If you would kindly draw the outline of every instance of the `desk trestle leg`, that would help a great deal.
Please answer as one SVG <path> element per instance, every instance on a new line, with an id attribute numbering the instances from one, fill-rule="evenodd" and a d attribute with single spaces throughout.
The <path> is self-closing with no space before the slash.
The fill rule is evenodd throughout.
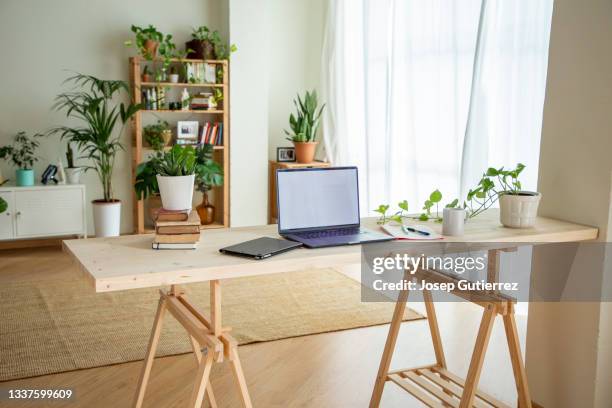
<path id="1" fill-rule="evenodd" d="M 251 408 L 252 406 L 245 379 L 238 355 L 238 346 L 236 341 L 229 333 L 231 329 L 221 327 L 221 288 L 218 281 L 211 281 L 211 320 L 208 319 L 193 306 L 186 298 L 183 292 L 173 285 L 169 292 L 160 291 L 160 301 L 151 336 L 134 403 L 134 408 L 140 408 L 142 405 L 160 333 L 164 314 L 167 309 L 189 334 L 192 347 L 198 367 L 197 373 L 189 405 L 192 408 L 201 408 L 205 393 L 212 408 L 216 408 L 217 404 L 210 381 L 210 374 L 214 363 L 222 362 L 224 357 L 230 361 L 244 407 Z"/>
<path id="2" fill-rule="evenodd" d="M 525 369 L 521 353 L 514 314 L 514 305 L 512 301 L 487 301 L 480 297 L 478 303 L 484 310 L 466 379 L 464 380 L 447 370 L 446 363 L 432 297 L 430 291 L 423 291 L 429 326 L 436 360 L 435 364 L 413 368 L 388 371 L 395 347 L 407 299 L 408 292 L 401 292 L 396 305 L 371 398 L 370 408 L 378 408 L 386 381 L 392 381 L 428 407 L 487 408 L 492 406 L 496 408 L 509 408 L 508 405 L 477 389 L 486 351 L 496 315 L 502 315 L 512 363 L 520 408 L 532 408 Z"/>

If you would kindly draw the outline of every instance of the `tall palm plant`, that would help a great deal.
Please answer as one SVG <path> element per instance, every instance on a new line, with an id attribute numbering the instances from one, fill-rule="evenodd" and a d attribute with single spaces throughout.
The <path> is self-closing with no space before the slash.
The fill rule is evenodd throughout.
<path id="1" fill-rule="evenodd" d="M 116 155 L 119 150 L 125 150 L 120 141 L 121 135 L 127 122 L 142 106 L 131 102 L 127 104 L 117 101 L 122 95 L 129 95 L 129 88 L 126 82 L 118 80 L 103 80 L 92 76 L 77 73 L 63 82 L 74 84 L 74 90 L 60 94 L 55 98 L 54 110 L 65 111 L 67 117 L 78 120 L 82 125 L 77 127 L 61 126 L 52 130 L 53 133 L 60 134 L 62 138 L 77 146 L 83 158 L 90 158 L 94 164 L 85 167 L 86 170 L 92 169 L 96 171 L 103 188 L 104 202 L 115 202 L 112 185 L 112 178 Z M 120 132 L 115 133 L 115 129 L 120 120 L 121 124 Z"/>

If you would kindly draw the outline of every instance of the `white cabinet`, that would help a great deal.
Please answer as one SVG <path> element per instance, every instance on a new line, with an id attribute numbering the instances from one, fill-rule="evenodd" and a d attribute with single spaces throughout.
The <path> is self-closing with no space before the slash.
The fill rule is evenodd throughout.
<path id="1" fill-rule="evenodd" d="M 8 206 L 7 210 L 0 215 L 0 240 L 4 240 L 13 238 L 14 234 L 14 228 L 13 221 L 14 217 L 13 210 L 14 204 L 13 197 L 13 193 L 10 191 L 2 191 L 0 194 L 0 198 L 4 199 L 7 202 Z"/>
<path id="2" fill-rule="evenodd" d="M 86 221 L 85 186 L 81 185 L 42 185 L 29 187 L 0 187 L 0 194 L 9 204 L 8 211 L 0 215 L 0 240 L 72 235 L 80 235 L 85 236 L 87 232 Z"/>

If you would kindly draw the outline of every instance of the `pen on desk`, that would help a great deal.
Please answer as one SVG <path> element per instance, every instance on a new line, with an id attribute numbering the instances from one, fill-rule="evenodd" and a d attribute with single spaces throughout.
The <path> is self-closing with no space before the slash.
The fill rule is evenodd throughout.
<path id="1" fill-rule="evenodd" d="M 415 229 L 416 228 L 406 226 L 402 226 L 402 228 L 404 231 L 405 232 L 411 232 L 419 234 L 426 236 L 429 236 L 430 234 L 429 232 Z"/>

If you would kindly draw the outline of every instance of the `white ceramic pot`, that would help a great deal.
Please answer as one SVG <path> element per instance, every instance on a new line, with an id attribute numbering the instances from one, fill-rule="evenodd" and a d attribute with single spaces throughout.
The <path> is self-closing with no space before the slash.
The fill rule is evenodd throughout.
<path id="1" fill-rule="evenodd" d="M 80 182 L 80 177 L 83 171 L 83 167 L 78 167 L 74 168 L 66 168 L 64 169 L 65 171 L 68 184 L 79 184 Z"/>
<path id="2" fill-rule="evenodd" d="M 192 208 L 192 204 L 195 176 L 196 175 L 170 177 L 157 175 L 157 179 L 163 208 L 167 210 L 186 210 Z"/>
<path id="3" fill-rule="evenodd" d="M 178 83 L 179 79 L 179 75 L 177 74 L 170 74 L 169 77 L 169 82 L 172 83 Z"/>
<path id="4" fill-rule="evenodd" d="M 94 219 L 95 231 L 96 237 L 111 237 L 120 235 L 120 226 L 121 202 L 118 200 L 114 202 L 92 201 Z"/>
<path id="5" fill-rule="evenodd" d="M 500 203 L 500 221 L 504 226 L 512 228 L 527 228 L 535 225 L 539 203 L 541 199 L 541 194 L 536 192 L 519 192 L 519 194 L 502 194 L 499 199 Z"/>

